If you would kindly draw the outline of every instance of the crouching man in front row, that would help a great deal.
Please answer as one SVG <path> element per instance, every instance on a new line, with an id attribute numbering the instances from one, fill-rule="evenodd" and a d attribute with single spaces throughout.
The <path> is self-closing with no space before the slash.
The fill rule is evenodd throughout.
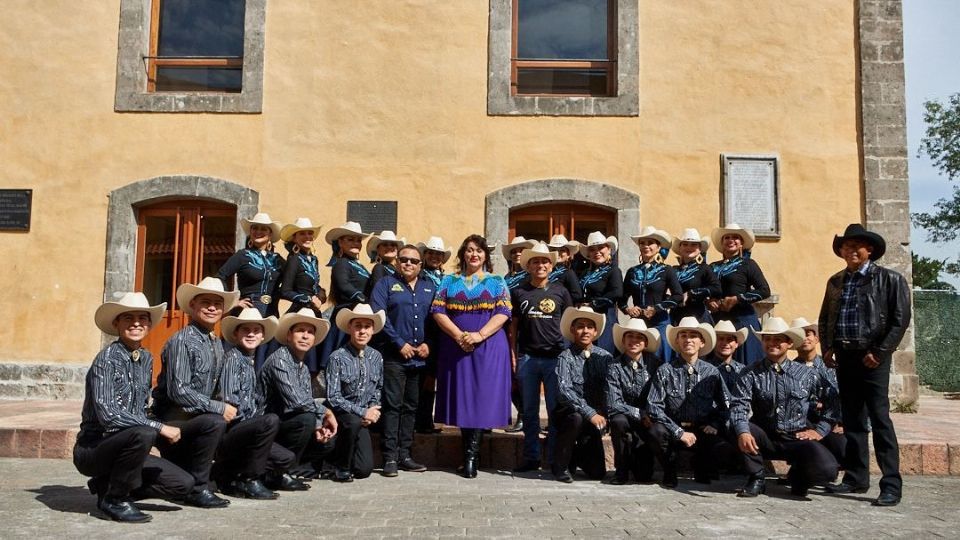
<path id="1" fill-rule="evenodd" d="M 95 322 L 103 332 L 119 338 L 98 353 L 87 375 L 81 425 L 74 451 L 73 461 L 80 473 L 93 478 L 87 484 L 98 497 L 97 507 L 116 522 L 146 522 L 153 518 L 133 505 L 130 499 L 154 497 L 177 499 L 187 496 L 194 484 L 194 477 L 169 461 L 149 454 L 158 436 L 174 446 L 180 440 L 180 429 L 148 418 L 146 414 L 152 378 L 152 356 L 141 345 L 153 322 L 161 318 L 166 308 L 166 303 L 151 307 L 143 293 L 126 293 L 120 300 L 102 304 L 96 311 Z"/>

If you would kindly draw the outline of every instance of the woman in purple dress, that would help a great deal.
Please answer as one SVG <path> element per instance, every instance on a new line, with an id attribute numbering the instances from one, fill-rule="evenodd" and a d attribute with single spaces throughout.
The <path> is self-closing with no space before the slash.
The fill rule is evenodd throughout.
<path id="1" fill-rule="evenodd" d="M 436 420 L 444 424 L 460 426 L 462 435 L 464 456 L 462 475 L 466 478 L 476 478 L 479 459 L 479 448 L 483 430 L 502 426 L 510 423 L 511 355 L 504 327 L 512 312 L 508 288 L 503 277 L 493 274 L 486 240 L 477 234 L 465 238 L 457 253 L 459 272 L 444 277 L 433 302 L 431 312 L 442 332 L 438 344 Z"/>

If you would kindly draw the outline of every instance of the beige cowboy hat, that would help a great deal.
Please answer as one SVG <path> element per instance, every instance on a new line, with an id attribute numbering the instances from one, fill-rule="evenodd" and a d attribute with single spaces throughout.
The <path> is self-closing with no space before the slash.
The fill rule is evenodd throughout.
<path id="1" fill-rule="evenodd" d="M 443 261 L 444 265 L 448 261 L 451 256 L 452 252 L 449 248 L 446 247 L 442 238 L 437 236 L 432 236 L 425 242 L 418 242 L 417 245 L 422 257 L 425 251 L 429 250 L 432 251 L 441 252 L 444 254 Z"/>
<path id="2" fill-rule="evenodd" d="M 534 258 L 545 258 L 550 260 L 551 264 L 556 264 L 557 253 L 554 251 L 550 251 L 547 245 L 542 242 L 540 242 L 532 247 L 525 249 L 521 254 L 518 262 L 521 267 L 525 268 L 529 261 Z"/>
<path id="3" fill-rule="evenodd" d="M 763 321 L 761 330 L 751 329 L 754 335 L 761 339 L 765 335 L 783 335 L 789 338 L 792 343 L 791 348 L 796 348 L 802 343 L 805 336 L 805 331 L 801 328 L 791 328 L 782 317 L 768 317 Z"/>
<path id="4" fill-rule="evenodd" d="M 681 234 L 673 238 L 671 248 L 674 253 L 680 254 L 679 248 L 681 242 L 699 242 L 701 253 L 705 255 L 710 245 L 710 238 L 706 236 L 701 236 L 699 232 L 696 228 L 685 228 Z"/>
<path id="5" fill-rule="evenodd" d="M 167 303 L 151 306 L 145 295 L 141 292 L 124 292 L 116 301 L 103 303 L 97 309 L 94 317 L 96 326 L 104 333 L 115 336 L 119 335 L 113 323 L 118 316 L 124 313 L 142 311 L 149 313 L 152 325 L 158 323 L 166 310 Z"/>
<path id="6" fill-rule="evenodd" d="M 349 332 L 349 326 L 351 321 L 355 319 L 369 319 L 373 321 L 374 327 L 374 333 L 380 332 L 384 327 L 386 318 L 384 310 L 374 312 L 369 304 L 357 304 L 353 309 L 343 308 L 337 313 L 336 320 L 336 324 L 339 329 L 344 332 Z"/>
<path id="7" fill-rule="evenodd" d="M 314 233 L 314 237 L 318 236 L 322 227 L 323 226 L 314 226 L 309 218 L 302 217 L 298 217 L 293 224 L 285 225 L 280 232 L 280 238 L 285 242 L 291 241 L 295 234 L 298 232 L 306 230 L 312 230 Z"/>
<path id="8" fill-rule="evenodd" d="M 804 330 L 813 330 L 819 336 L 818 322 L 814 322 L 812 323 L 808 321 L 803 317 L 799 317 L 792 320 L 790 327 L 793 328 L 798 328 Z"/>
<path id="9" fill-rule="evenodd" d="M 573 322 L 578 319 L 583 318 L 591 320 L 595 323 L 597 330 L 596 338 L 598 338 L 602 335 L 605 325 L 605 318 L 604 314 L 595 312 L 591 307 L 569 307 L 563 312 L 560 323 L 562 336 L 569 341 L 574 341 L 574 337 L 570 328 Z"/>
<path id="10" fill-rule="evenodd" d="M 586 243 L 579 245 L 580 255 L 587 259 L 589 251 L 589 247 L 605 244 L 607 244 L 611 252 L 611 257 L 618 249 L 618 240 L 613 236 L 606 237 L 599 231 L 594 231 L 588 235 Z"/>
<path id="11" fill-rule="evenodd" d="M 714 331 L 717 336 L 722 335 L 733 335 L 738 345 L 741 345 L 747 338 L 749 334 L 749 330 L 745 327 L 738 330 L 731 321 L 725 320 L 720 320 L 714 327 Z"/>
<path id="12" fill-rule="evenodd" d="M 717 250 L 722 252 L 722 239 L 724 235 L 732 234 L 740 236 L 742 240 L 742 247 L 744 251 L 752 249 L 755 242 L 755 235 L 751 230 L 744 228 L 735 223 L 732 223 L 724 227 L 715 228 L 711 235 L 711 239 L 713 244 Z"/>
<path id="13" fill-rule="evenodd" d="M 330 322 L 315 316 L 314 311 L 309 308 L 303 308 L 296 312 L 288 312 L 281 316 L 278 322 L 275 334 L 275 338 L 281 345 L 287 345 L 287 335 L 290 329 L 300 323 L 305 323 L 314 326 L 316 333 L 315 343 L 320 343 L 326 336 L 330 329 Z"/>
<path id="14" fill-rule="evenodd" d="M 639 243 L 640 240 L 645 239 L 651 239 L 655 241 L 663 248 L 668 248 L 671 244 L 671 239 L 669 234 L 652 226 L 647 226 L 641 230 L 639 235 L 631 236 L 631 239 L 635 242 Z"/>
<path id="15" fill-rule="evenodd" d="M 263 318 L 260 313 L 256 308 L 245 308 L 236 316 L 229 316 L 224 318 L 221 322 L 221 332 L 224 339 L 230 343 L 235 345 L 238 343 L 235 339 L 234 333 L 237 327 L 244 324 L 251 323 L 260 324 L 263 328 L 263 342 L 265 343 L 271 340 L 275 336 L 278 325 L 278 319 L 274 316 Z"/>
<path id="16" fill-rule="evenodd" d="M 626 333 L 633 332 L 643 334 L 646 338 L 647 344 L 643 351 L 652 352 L 656 351 L 659 346 L 660 338 L 659 330 L 655 328 L 648 328 L 643 320 L 638 318 L 631 318 L 624 324 L 614 323 L 612 330 L 615 347 L 622 352 L 623 350 L 623 338 Z"/>
<path id="17" fill-rule="evenodd" d="M 668 343 L 672 346 L 675 346 L 676 339 L 680 332 L 684 330 L 693 330 L 698 332 L 705 343 L 700 349 L 699 354 L 702 355 L 714 349 L 716 341 L 716 337 L 714 329 L 709 323 L 699 323 L 695 317 L 684 317 L 676 326 L 668 325 L 666 331 Z"/>
<path id="18" fill-rule="evenodd" d="M 517 236 L 510 242 L 500 246 L 502 254 L 508 262 L 510 259 L 510 252 L 517 248 L 522 248 L 526 249 L 534 247 L 538 242 L 534 240 L 528 240 L 521 236 Z"/>
<path id="19" fill-rule="evenodd" d="M 393 243 L 397 245 L 398 250 L 406 244 L 406 240 L 403 236 L 398 238 L 394 232 L 389 230 L 385 230 L 378 234 L 371 235 L 371 236 L 367 244 L 367 253 L 370 259 L 376 259 L 378 246 L 383 243 Z"/>
<path id="20" fill-rule="evenodd" d="M 177 289 L 176 294 L 177 305 L 181 310 L 190 314 L 189 304 L 196 296 L 204 294 L 211 294 L 219 296 L 223 299 L 224 306 L 222 311 L 227 312 L 235 305 L 238 300 L 240 295 L 239 291 L 225 291 L 222 281 L 218 277 L 209 276 L 204 278 L 196 285 L 188 283 L 181 284 Z"/>
<path id="21" fill-rule="evenodd" d="M 281 227 L 280 222 L 272 221 L 267 213 L 257 213 L 250 219 L 241 219 L 241 226 L 246 235 L 249 236 L 251 225 L 260 225 L 267 226 L 271 231 L 271 242 L 277 242 L 281 236 Z"/>
<path id="22" fill-rule="evenodd" d="M 577 240 L 568 240 L 563 234 L 557 234 L 552 236 L 547 245 L 551 250 L 557 250 L 565 248 L 569 251 L 571 255 L 578 251 L 580 244 Z"/>
<path id="23" fill-rule="evenodd" d="M 348 221 L 343 224 L 328 231 L 325 235 L 325 240 L 328 244 L 332 245 L 339 239 L 344 236 L 349 236 L 354 235 L 363 238 L 369 236 L 369 233 L 364 233 L 359 223 L 351 221 Z"/>

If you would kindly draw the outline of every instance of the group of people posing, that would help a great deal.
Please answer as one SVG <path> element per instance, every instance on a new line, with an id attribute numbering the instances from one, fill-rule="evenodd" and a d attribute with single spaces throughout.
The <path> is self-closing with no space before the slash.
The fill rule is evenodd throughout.
<path id="1" fill-rule="evenodd" d="M 755 236 L 734 224 L 712 232 L 723 259 L 708 265 L 704 257 L 711 240 L 688 228 L 677 238 L 650 226 L 636 236 L 641 261 L 623 276 L 616 263 L 617 240 L 594 231 L 583 244 L 556 235 L 547 244 L 519 237 L 500 247 L 511 268 L 505 276 L 492 273 L 491 246 L 478 234 L 465 238 L 456 253 L 456 271 L 443 271 L 452 253 L 438 236 L 413 246 L 389 230 L 372 236 L 350 221 L 323 236 L 333 250 L 330 292 L 321 287 L 314 240 L 321 231 L 304 218 L 283 227 L 260 214 L 242 222 L 248 241 L 213 277 L 177 288 L 176 301 L 191 321 L 164 344 L 156 387 L 151 389 L 153 359 L 140 343 L 167 305 L 152 306 L 141 293 L 130 293 L 97 309 L 96 326 L 118 338 L 97 355 L 87 377 L 86 396 L 74 459 L 104 513 L 120 522 L 150 520 L 133 502 L 139 498 L 162 497 L 209 509 L 230 503 L 213 492 L 256 499 L 275 499 L 279 490 L 308 490 L 309 484 L 289 474 L 301 463 L 342 483 L 369 476 L 374 468 L 370 428 L 382 430 L 383 476 L 427 470 L 410 455 L 415 431 L 434 431 L 433 421 L 460 428 L 463 450 L 462 476 L 476 478 L 483 433 L 511 424 L 511 400 L 516 405 L 524 434 L 523 459 L 515 473 L 540 471 L 544 458 L 556 480 L 571 483 L 578 468 L 594 480 L 606 476 L 601 436 L 609 430 L 614 444 L 615 484 L 652 481 L 654 456 L 661 462 L 663 486 L 677 486 L 677 452 L 693 449 L 694 481 L 708 483 L 717 475 L 714 456 L 724 448 L 738 454 L 748 478 L 738 495 L 754 497 L 764 492 L 763 459 L 785 459 L 792 465 L 787 480 L 796 496 L 806 496 L 810 486 L 832 482 L 843 464 L 844 481 L 827 487 L 838 492 L 863 492 L 869 484 L 866 437 L 871 424 L 883 477 L 878 505 L 900 502 L 898 453 L 886 392 L 891 357 L 910 319 L 909 295 L 903 277 L 874 263 L 886 248 L 881 237 L 854 224 L 834 240 L 834 251 L 848 266 L 829 281 L 819 324 L 768 317 L 761 326 L 752 304 L 770 295 L 767 282 L 750 253 Z M 545 457 L 541 452 L 540 397 L 542 388 L 549 414 Z M 286 260 L 273 250 L 280 239 L 286 244 Z M 360 261 L 364 240 L 373 268 Z M 823 358 L 816 353 L 821 333 L 825 339 Z M 280 297 L 291 307 L 278 318 Z M 671 250 L 678 256 L 675 267 L 665 262 Z"/>

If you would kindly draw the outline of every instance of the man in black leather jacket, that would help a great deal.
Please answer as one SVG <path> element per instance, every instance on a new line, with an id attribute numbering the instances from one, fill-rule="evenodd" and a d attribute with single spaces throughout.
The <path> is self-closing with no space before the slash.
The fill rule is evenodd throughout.
<path id="1" fill-rule="evenodd" d="M 902 480 L 899 471 L 899 450 L 896 435 L 889 414 L 888 388 L 892 357 L 910 322 L 911 308 L 909 288 L 903 275 L 875 263 L 885 252 L 885 241 L 881 236 L 865 229 L 860 224 L 850 224 L 842 236 L 834 236 L 833 252 L 846 261 L 847 267 L 829 278 L 819 317 L 825 363 L 837 370 L 844 428 L 847 441 L 843 482 L 827 488 L 833 493 L 865 493 L 869 487 L 869 454 L 866 436 L 872 425 L 875 452 L 881 472 L 880 495 L 873 503 L 879 506 L 894 506 L 901 500 Z"/>

